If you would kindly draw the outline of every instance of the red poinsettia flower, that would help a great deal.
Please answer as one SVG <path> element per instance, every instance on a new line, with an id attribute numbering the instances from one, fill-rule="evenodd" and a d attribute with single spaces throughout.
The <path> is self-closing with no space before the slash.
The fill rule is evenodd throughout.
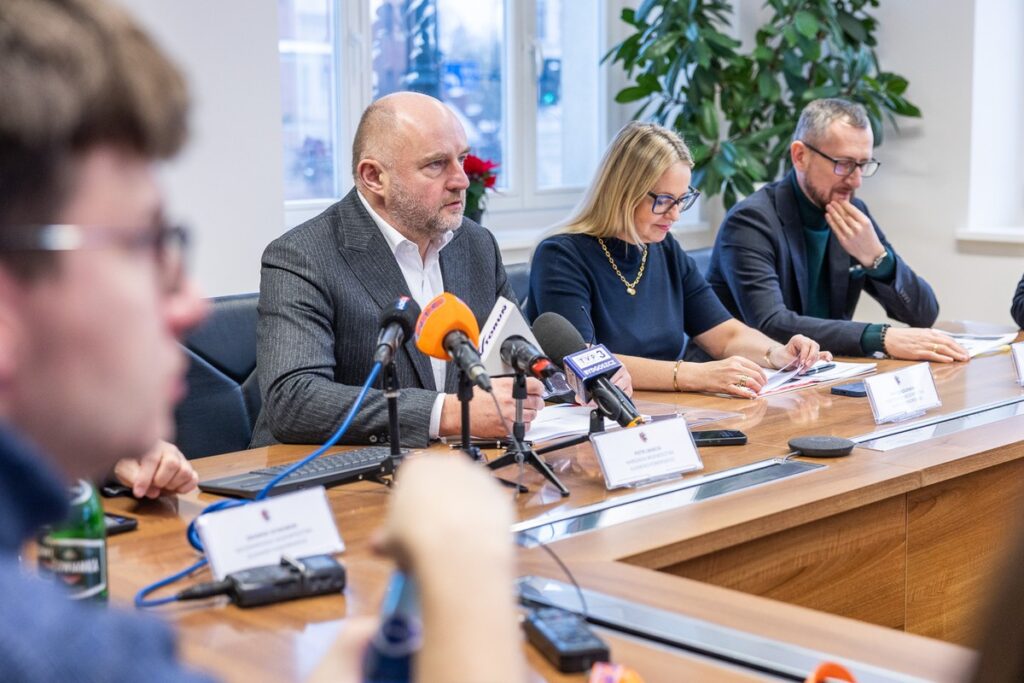
<path id="1" fill-rule="evenodd" d="M 485 181 L 490 177 L 497 177 L 491 171 L 500 165 L 490 160 L 485 160 L 469 153 L 463 163 L 464 170 L 471 181 L 476 180 Z"/>
<path id="2" fill-rule="evenodd" d="M 485 160 L 471 154 L 464 159 L 463 167 L 469 181 L 469 186 L 466 192 L 465 212 L 469 215 L 479 216 L 485 206 L 485 191 L 494 188 L 499 175 L 494 171 L 501 165 L 490 160 Z"/>

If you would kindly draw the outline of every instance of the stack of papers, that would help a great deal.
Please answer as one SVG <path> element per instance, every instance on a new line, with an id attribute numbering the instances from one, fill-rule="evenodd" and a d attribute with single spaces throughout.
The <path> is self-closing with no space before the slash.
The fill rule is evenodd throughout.
<path id="1" fill-rule="evenodd" d="M 527 440 L 537 443 L 586 434 L 589 430 L 591 408 L 586 406 L 557 405 L 545 406 L 530 424 L 525 435 Z M 617 423 L 605 418 L 605 429 L 611 429 L 617 427 Z"/>
<path id="2" fill-rule="evenodd" d="M 999 335 L 989 335 L 958 333 L 952 333 L 941 330 L 935 330 L 951 337 L 966 350 L 971 358 L 983 354 L 999 350 L 1003 347 L 1012 343 L 1016 339 L 1017 333 L 1011 333 Z"/>
<path id="3" fill-rule="evenodd" d="M 845 379 L 871 373 L 876 370 L 877 364 L 872 362 L 864 363 L 856 363 L 832 361 L 820 361 L 801 374 L 797 371 L 785 368 L 777 371 L 764 370 L 768 380 L 760 392 L 758 396 L 768 396 L 822 383 Z"/>
<path id="4" fill-rule="evenodd" d="M 589 430 L 591 407 L 570 405 L 549 405 L 542 409 L 530 425 L 525 434 L 527 440 L 537 443 L 587 434 Z M 656 420 L 678 416 L 684 417 L 690 429 L 721 420 L 743 416 L 739 413 L 683 406 L 672 406 L 647 402 L 646 406 L 641 405 L 640 409 L 645 421 L 652 419 Z M 664 414 L 651 416 L 644 413 L 651 408 L 671 411 Z M 606 430 L 618 429 L 618 424 L 606 418 L 604 422 Z"/>

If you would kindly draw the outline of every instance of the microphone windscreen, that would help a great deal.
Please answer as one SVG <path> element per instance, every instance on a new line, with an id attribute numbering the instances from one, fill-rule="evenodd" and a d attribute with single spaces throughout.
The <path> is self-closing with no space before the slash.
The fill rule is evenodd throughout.
<path id="1" fill-rule="evenodd" d="M 421 311 L 420 306 L 410 297 L 402 296 L 382 311 L 380 319 L 380 328 L 384 328 L 393 323 L 399 324 L 405 339 L 410 339 Z"/>
<path id="2" fill-rule="evenodd" d="M 479 326 L 470 308 L 456 296 L 447 291 L 431 300 L 423 309 L 416 324 L 416 347 L 426 355 L 444 360 L 450 360 L 450 356 L 444 346 L 444 339 L 453 331 L 462 331 L 474 346 L 478 343 Z"/>
<path id="3" fill-rule="evenodd" d="M 546 312 L 537 317 L 533 324 L 532 330 L 544 353 L 558 365 L 564 368 L 563 358 L 566 356 L 586 348 L 586 344 L 578 330 L 565 317 L 553 312 Z"/>

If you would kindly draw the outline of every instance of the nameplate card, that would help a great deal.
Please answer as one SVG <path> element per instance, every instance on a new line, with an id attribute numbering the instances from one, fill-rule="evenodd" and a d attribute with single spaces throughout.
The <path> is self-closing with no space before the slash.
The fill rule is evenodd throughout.
<path id="1" fill-rule="evenodd" d="M 230 573 L 259 566 L 279 564 L 283 555 L 298 557 L 343 552 L 344 546 L 333 517 L 323 487 L 315 487 L 203 515 L 198 518 L 196 526 L 213 574 L 218 581 Z"/>
<path id="2" fill-rule="evenodd" d="M 927 410 L 941 405 L 928 362 L 920 363 L 900 370 L 865 378 L 864 382 L 876 424 L 899 421 L 923 414 Z"/>
<path id="3" fill-rule="evenodd" d="M 684 418 L 676 417 L 654 422 L 643 423 L 635 427 L 594 434 L 590 437 L 608 489 L 630 486 L 675 476 L 685 472 L 702 469 L 703 465 Z"/>
<path id="4" fill-rule="evenodd" d="M 1017 342 L 1010 346 L 1012 358 L 1016 374 L 1018 385 L 1024 386 L 1024 342 Z"/>

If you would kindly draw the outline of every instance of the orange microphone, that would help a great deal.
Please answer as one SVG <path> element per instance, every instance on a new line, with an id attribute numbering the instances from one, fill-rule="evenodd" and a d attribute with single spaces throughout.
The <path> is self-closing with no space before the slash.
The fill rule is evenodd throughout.
<path id="1" fill-rule="evenodd" d="M 479 327 L 475 317 L 467 305 L 453 294 L 445 292 L 431 300 L 423 309 L 416 323 L 416 347 L 425 354 L 438 359 L 454 361 L 473 384 L 488 392 L 492 390 L 490 378 L 483 365 L 476 347 L 479 335 Z"/>

